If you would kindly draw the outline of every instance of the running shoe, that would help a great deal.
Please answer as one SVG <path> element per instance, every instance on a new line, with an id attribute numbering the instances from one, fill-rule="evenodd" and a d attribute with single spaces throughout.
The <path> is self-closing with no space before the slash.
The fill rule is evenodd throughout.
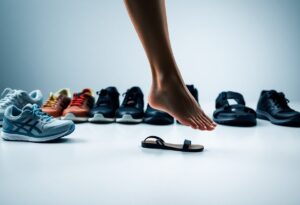
<path id="1" fill-rule="evenodd" d="M 143 121 L 144 111 L 144 102 L 142 90 L 138 87 L 133 87 L 126 91 L 128 92 L 122 94 L 126 96 L 125 97 L 122 103 L 122 104 L 116 112 L 116 121 L 122 123 L 139 123 Z"/>
<path id="2" fill-rule="evenodd" d="M 257 107 L 256 113 L 258 118 L 261 119 L 269 121 L 274 124 L 278 125 L 296 127 L 300 127 L 300 112 L 298 112 L 289 107 L 288 102 L 289 104 L 289 100 L 285 97 L 284 93 L 275 91 L 276 90 L 272 90 L 268 91 L 262 91 L 260 97 Z"/>
<path id="3" fill-rule="evenodd" d="M 32 104 L 38 104 L 39 106 L 42 104 L 43 98 L 42 94 L 40 90 L 35 90 L 29 93 L 29 95 L 26 91 L 20 90 L 15 90 L 10 88 L 6 88 L 2 93 L 1 95 L 0 104 L 0 126 L 2 125 L 3 121 L 4 113 L 7 107 L 9 107 L 11 105 L 15 105 L 17 108 L 22 109 L 25 105 L 29 103 Z"/>
<path id="4" fill-rule="evenodd" d="M 58 118 L 62 116 L 64 109 L 66 109 L 70 103 L 71 99 L 71 93 L 69 89 L 65 88 L 60 90 L 55 93 L 50 93 L 49 97 L 42 107 L 42 111 L 56 118 Z"/>
<path id="5" fill-rule="evenodd" d="M 88 120 L 91 122 L 98 122 L 102 123 L 109 122 L 113 122 L 115 121 L 115 117 L 116 111 L 119 107 L 119 93 L 116 87 L 109 87 L 105 89 L 100 90 L 102 91 L 97 92 L 98 97 L 99 96 L 94 108 L 91 110 L 91 114 L 89 115 L 93 116 Z"/>
<path id="6" fill-rule="evenodd" d="M 22 108 L 24 109 L 20 109 L 13 105 L 8 107 L 5 112 L 3 125 L 3 129 L 1 134 L 3 139 L 7 140 L 18 141 L 41 142 L 45 142 L 55 140 L 70 134 L 74 131 L 75 127 L 74 123 L 72 121 L 62 120 L 58 120 L 54 118 L 43 112 L 37 104 L 28 104 Z"/>
<path id="7" fill-rule="evenodd" d="M 170 115 L 167 113 L 153 108 L 148 104 L 147 108 L 145 112 L 143 122 L 147 124 L 158 125 L 166 125 L 173 124 L 174 122 L 174 118 Z"/>
<path id="8" fill-rule="evenodd" d="M 93 98 L 91 89 L 83 89 L 82 92 L 73 94 L 73 98 L 71 102 L 67 108 L 63 111 L 63 115 L 61 118 L 61 119 L 68 120 L 72 120 L 75 122 L 87 122 L 90 117 L 90 111 L 93 107 L 94 103 L 94 96 Z"/>

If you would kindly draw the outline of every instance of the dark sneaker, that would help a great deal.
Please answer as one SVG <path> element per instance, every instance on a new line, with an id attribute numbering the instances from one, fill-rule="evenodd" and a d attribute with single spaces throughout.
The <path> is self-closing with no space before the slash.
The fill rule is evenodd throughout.
<path id="1" fill-rule="evenodd" d="M 116 121 L 122 123 L 137 123 L 142 122 L 144 114 L 144 103 L 142 90 L 138 87 L 131 87 L 125 94 L 124 92 L 125 97 L 122 103 L 122 104 L 116 112 Z"/>
<path id="2" fill-rule="evenodd" d="M 257 118 L 267 120 L 274 124 L 278 125 L 291 126 L 300 127 L 300 113 L 292 109 L 288 106 L 288 102 L 289 102 L 285 97 L 285 95 L 281 92 L 276 92 L 275 90 L 272 90 L 268 91 L 262 91 L 260 97 L 257 107 Z"/>
<path id="3" fill-rule="evenodd" d="M 195 85 L 186 85 L 188 89 L 197 102 L 199 103 L 198 98 L 198 90 L 193 86 Z"/>
<path id="4" fill-rule="evenodd" d="M 189 91 L 197 102 L 199 105 L 198 96 L 198 90 L 193 86 L 195 85 L 190 84 L 192 85 L 186 85 L 186 87 L 187 87 Z M 179 124 L 182 124 L 178 121 L 175 121 Z"/>
<path id="5" fill-rule="evenodd" d="M 143 122 L 148 124 L 157 125 L 166 125 L 173 124 L 174 122 L 174 118 L 170 115 L 168 113 L 152 108 L 148 103 L 146 111 L 144 115 L 144 118 Z"/>
<path id="6" fill-rule="evenodd" d="M 97 92 L 98 97 L 99 96 L 94 108 L 91 111 L 90 115 L 93 116 L 88 120 L 91 122 L 114 122 L 115 120 L 115 115 L 116 111 L 119 107 L 119 93 L 116 87 L 109 87 L 105 89 L 100 90 L 102 91 Z"/>

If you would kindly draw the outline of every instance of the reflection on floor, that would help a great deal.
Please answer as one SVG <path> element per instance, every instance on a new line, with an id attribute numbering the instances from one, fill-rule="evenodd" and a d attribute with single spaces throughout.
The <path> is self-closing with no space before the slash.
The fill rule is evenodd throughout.
<path id="1" fill-rule="evenodd" d="M 74 205 L 137 204 L 157 205 L 164 204 L 227 204 L 231 205 L 240 204 L 264 204 L 300 204 L 299 190 L 300 186 L 300 128 L 291 128 L 276 126 L 264 121 L 258 121 L 258 126 L 251 128 L 240 128 L 220 126 L 213 132 L 204 132 L 196 131 L 181 125 L 161 126 L 108 124 L 104 125 L 84 124 L 78 124 L 75 132 L 70 136 L 57 142 L 44 144 L 0 141 L 0 205 L 22 205 L 26 204 L 35 205 L 61 204 L 66 205 L 70 204 Z M 185 153 L 169 151 L 142 149 L 140 145 L 141 140 L 150 135 L 157 135 L 169 142 L 180 143 L 185 139 L 190 139 L 194 143 L 204 144 L 205 149 L 204 153 Z"/>

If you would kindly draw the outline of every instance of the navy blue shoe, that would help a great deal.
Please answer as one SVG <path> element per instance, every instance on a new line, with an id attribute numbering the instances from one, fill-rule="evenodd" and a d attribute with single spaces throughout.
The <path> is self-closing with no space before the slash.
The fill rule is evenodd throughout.
<path id="1" fill-rule="evenodd" d="M 124 92 L 125 97 L 119 109 L 117 109 L 116 114 L 116 121 L 120 123 L 130 123 L 134 124 L 135 123 L 139 123 L 143 121 L 144 113 L 144 102 L 142 90 L 138 87 L 131 87 L 125 94 Z"/>
<path id="2" fill-rule="evenodd" d="M 166 125 L 173 124 L 174 122 L 174 118 L 170 115 L 167 113 L 153 108 L 148 104 L 146 111 L 144 115 L 144 119 L 143 122 L 148 124 L 157 125 Z"/>
<path id="3" fill-rule="evenodd" d="M 107 88 L 97 92 L 98 97 L 99 96 L 97 101 L 94 107 L 90 112 L 91 118 L 89 118 L 89 122 L 102 123 L 114 122 L 115 121 L 115 117 L 116 111 L 119 107 L 119 93 L 116 87 L 107 87 Z"/>

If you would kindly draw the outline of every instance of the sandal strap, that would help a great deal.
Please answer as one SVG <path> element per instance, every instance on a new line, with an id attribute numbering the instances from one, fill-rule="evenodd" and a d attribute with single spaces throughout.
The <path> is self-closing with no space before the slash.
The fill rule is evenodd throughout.
<path id="1" fill-rule="evenodd" d="M 164 143 L 164 140 L 159 137 L 155 136 L 150 136 L 146 138 L 145 138 L 144 142 L 145 142 L 149 139 L 155 139 L 157 144 L 162 145 L 164 145 L 165 141 Z"/>
<path id="2" fill-rule="evenodd" d="M 216 101 L 216 108 L 220 108 L 225 106 L 229 106 L 228 98 L 229 99 L 234 99 L 237 103 L 241 105 L 245 105 L 245 101 L 243 97 L 240 93 L 229 91 L 227 92 L 221 92 L 217 98 Z"/>
<path id="3" fill-rule="evenodd" d="M 183 146 L 183 150 L 188 150 L 191 144 L 191 141 L 186 139 L 185 138 Z"/>

